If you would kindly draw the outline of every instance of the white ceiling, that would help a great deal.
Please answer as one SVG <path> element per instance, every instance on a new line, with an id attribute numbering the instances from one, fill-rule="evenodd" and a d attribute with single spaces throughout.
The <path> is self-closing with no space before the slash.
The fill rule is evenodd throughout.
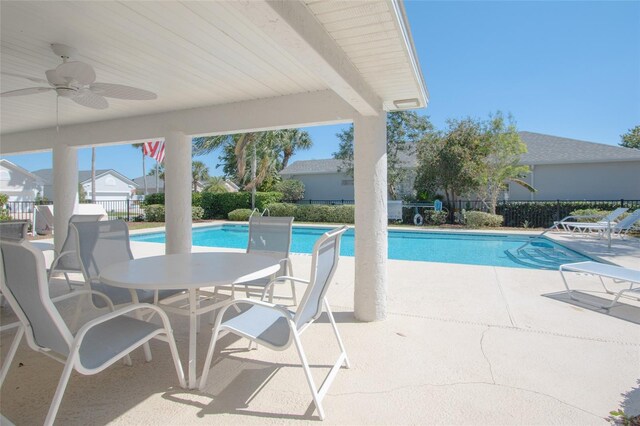
<path id="1" fill-rule="evenodd" d="M 60 99 L 59 114 L 61 125 L 96 121 L 325 90 L 330 87 L 300 60 L 267 37 L 230 2 L 20 2 L 1 1 L 0 7 L 0 86 L 2 92 L 40 85 L 22 78 L 10 76 L 5 73 L 44 78 L 44 70 L 55 68 L 61 61 L 49 50 L 51 42 L 67 44 L 78 49 L 77 59 L 95 67 L 98 82 L 125 84 L 152 91 L 159 95 L 155 101 L 129 101 L 109 99 L 110 109 L 92 110 L 78 105 L 67 99 Z M 309 1 L 307 6 L 361 74 L 364 80 L 391 109 L 393 99 L 418 98 L 425 104 L 420 76 L 411 67 L 411 51 L 403 40 L 389 0 L 371 2 L 331 1 Z M 1 98 L 0 129 L 3 134 L 56 126 L 56 97 L 54 91 L 30 96 Z"/>

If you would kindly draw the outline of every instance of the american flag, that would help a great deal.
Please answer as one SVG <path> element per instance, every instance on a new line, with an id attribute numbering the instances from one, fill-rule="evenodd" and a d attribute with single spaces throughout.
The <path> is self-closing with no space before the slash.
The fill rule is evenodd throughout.
<path id="1" fill-rule="evenodd" d="M 144 143 L 143 148 L 144 155 L 154 158 L 157 162 L 162 163 L 164 159 L 165 155 L 164 141 L 150 141 Z"/>

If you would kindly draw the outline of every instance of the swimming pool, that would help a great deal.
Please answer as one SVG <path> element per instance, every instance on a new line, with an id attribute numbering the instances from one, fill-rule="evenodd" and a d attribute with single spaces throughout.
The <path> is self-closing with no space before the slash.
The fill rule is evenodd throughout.
<path id="1" fill-rule="evenodd" d="M 421 261 L 542 269 L 558 269 L 560 264 L 590 260 L 586 257 L 546 238 L 531 241 L 533 237 L 521 235 L 497 234 L 428 232 L 390 229 L 388 235 L 389 259 Z M 248 237 L 248 225 L 225 224 L 205 227 L 194 228 L 192 242 L 194 246 L 220 247 L 246 249 Z M 311 253 L 316 239 L 330 228 L 324 227 L 306 227 L 294 226 L 291 252 L 296 253 Z M 341 255 L 354 256 L 354 230 L 350 229 L 342 236 Z M 165 243 L 165 232 L 131 235 L 132 241 Z M 516 250 L 528 241 L 532 243 L 524 250 Z"/>

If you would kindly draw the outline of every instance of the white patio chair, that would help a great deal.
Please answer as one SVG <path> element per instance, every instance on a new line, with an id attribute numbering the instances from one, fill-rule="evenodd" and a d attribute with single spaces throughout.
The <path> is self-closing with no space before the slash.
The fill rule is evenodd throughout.
<path id="1" fill-rule="evenodd" d="M 125 303 L 136 303 L 141 302 L 158 304 L 158 300 L 181 292 L 178 290 L 172 291 L 143 290 L 139 289 L 134 292 L 127 289 L 114 287 L 101 282 L 99 276 L 102 269 L 115 263 L 132 260 L 133 256 L 130 247 L 129 233 L 127 223 L 121 220 L 112 220 L 96 222 L 76 222 L 69 224 L 76 239 L 77 255 L 76 259 L 80 265 L 86 283 L 94 290 L 107 295 L 116 306 Z M 99 308 L 104 306 L 102 300 L 93 297 L 94 305 Z"/>
<path id="2" fill-rule="evenodd" d="M 221 332 L 229 332 L 277 351 L 285 350 L 293 343 L 297 349 L 316 408 L 321 419 L 325 417 L 321 402 L 341 366 L 350 367 L 346 352 L 326 297 L 327 290 L 338 265 L 341 235 L 348 229 L 344 226 L 326 233 L 318 239 L 314 246 L 310 281 L 286 276 L 277 277 L 273 283 L 281 281 L 292 280 L 307 284 L 307 288 L 296 311 L 292 312 L 284 307 L 263 301 L 248 299 L 233 300 L 222 308 L 216 320 L 200 383 L 200 390 L 204 390 L 218 337 Z M 340 356 L 319 389 L 317 389 L 299 336 L 322 314 L 323 304 L 334 331 L 340 351 Z M 232 318 L 225 318 L 226 311 L 232 307 L 243 311 Z"/>
<path id="3" fill-rule="evenodd" d="M 72 216 L 69 220 L 69 224 L 67 236 L 63 244 L 61 252 L 55 256 L 49 271 L 49 281 L 55 273 L 62 273 L 70 290 L 72 290 L 72 283 L 69 277 L 70 273 L 82 274 L 82 267 L 77 250 L 77 228 L 70 226 L 74 223 L 83 222 L 97 222 L 104 218 L 104 214 L 81 214 Z"/>
<path id="4" fill-rule="evenodd" d="M 73 370 L 85 375 L 96 374 L 123 358 L 130 365 L 129 353 L 148 342 L 151 338 L 159 338 L 168 342 L 180 384 L 185 387 L 185 380 L 169 319 L 160 308 L 147 304 L 135 304 L 108 313 L 86 323 L 74 335 L 67 326 L 50 298 L 43 253 L 26 241 L 15 241 L 1 240 L 0 245 L 0 287 L 21 322 L 0 372 L 0 387 L 4 380 L 24 334 L 30 348 L 65 364 L 44 424 L 53 425 L 69 379 Z M 155 310 L 163 325 L 142 321 L 126 315 L 142 309 Z M 85 294 L 91 294 L 103 298 L 108 306 L 113 309 L 109 299 L 100 293 L 87 290 L 77 290 L 56 299 L 70 298 Z"/>
<path id="5" fill-rule="evenodd" d="M 603 217 L 590 215 L 579 215 L 567 216 L 560 221 L 554 222 L 554 226 L 559 230 L 561 226 L 566 232 L 580 231 L 580 225 L 591 225 L 595 223 L 601 224 L 607 226 L 610 224 L 615 224 L 616 219 L 628 210 L 628 208 L 620 207 L 611 212 Z M 586 219 L 589 218 L 598 218 L 598 220 L 594 222 L 581 222 L 575 219 Z"/>
<path id="6" fill-rule="evenodd" d="M 249 223 L 249 236 L 247 249 L 247 253 L 257 254 L 270 256 L 280 261 L 281 265 L 281 269 L 275 276 L 292 276 L 293 272 L 291 260 L 289 259 L 291 245 L 293 217 L 281 217 L 261 216 L 255 215 L 250 218 Z M 244 284 L 245 288 L 252 287 L 258 287 L 262 292 L 262 298 L 266 297 L 267 286 L 272 280 L 268 277 L 260 280 L 255 280 Z M 297 304 L 297 300 L 295 287 L 295 283 L 291 281 L 291 286 L 292 298 L 294 305 Z M 270 287 L 269 297 L 269 301 L 273 303 L 273 287 Z M 232 296 L 235 296 L 233 285 L 232 287 Z"/>
<path id="7" fill-rule="evenodd" d="M 612 236 L 618 236 L 622 239 L 624 239 L 630 230 L 633 229 L 636 222 L 640 221 L 640 209 L 638 209 L 617 223 L 580 223 L 572 224 L 568 222 L 565 225 L 570 228 L 574 228 L 582 233 L 591 232 L 596 232 L 600 238 L 610 232 Z"/>

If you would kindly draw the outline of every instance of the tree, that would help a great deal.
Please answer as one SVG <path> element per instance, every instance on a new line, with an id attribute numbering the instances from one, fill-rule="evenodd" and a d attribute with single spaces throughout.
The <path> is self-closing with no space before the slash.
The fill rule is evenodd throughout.
<path id="1" fill-rule="evenodd" d="M 283 193 L 283 201 L 297 201 L 303 199 L 304 195 L 305 187 L 303 182 L 299 180 L 293 179 L 287 179 L 283 180 L 276 185 L 276 191 Z"/>
<path id="2" fill-rule="evenodd" d="M 152 176 L 155 177 L 157 173 L 159 180 L 160 180 L 164 183 L 165 179 L 165 175 L 164 164 L 160 164 L 157 168 L 152 168 L 147 174 L 148 176 Z M 156 192 L 158 192 L 158 188 L 156 188 Z"/>
<path id="3" fill-rule="evenodd" d="M 209 177 L 203 189 L 204 192 L 217 193 L 223 193 L 227 192 L 227 190 L 224 179 L 220 177 L 217 176 L 213 177 Z"/>
<path id="4" fill-rule="evenodd" d="M 275 137 L 277 138 L 277 147 L 281 152 L 282 158 L 279 165 L 279 171 L 287 167 L 290 158 L 299 150 L 307 150 L 311 148 L 313 144 L 312 140 L 308 132 L 297 129 L 286 129 L 273 132 Z"/>
<path id="5" fill-rule="evenodd" d="M 480 184 L 477 195 L 487 203 L 491 213 L 495 215 L 497 202 L 499 195 L 505 188 L 508 181 L 522 186 L 531 191 L 536 190 L 520 178 L 531 172 L 528 167 L 519 165 L 521 154 L 526 153 L 526 146 L 521 140 L 511 116 L 506 119 L 499 111 L 484 124 L 483 137 L 483 142 L 485 146 L 485 155 L 483 159 L 483 166 L 480 172 Z"/>
<path id="6" fill-rule="evenodd" d="M 447 131 L 427 133 L 418 146 L 418 160 L 417 175 L 414 185 L 417 192 L 425 192 L 433 194 L 440 189 L 444 192 L 446 200 L 449 205 L 454 205 L 457 197 L 477 190 L 481 184 L 480 177 L 483 166 L 482 162 L 486 154 L 486 147 L 483 141 L 482 125 L 479 121 L 468 118 L 461 120 L 447 120 Z"/>
<path id="7" fill-rule="evenodd" d="M 132 144 L 133 149 L 140 149 L 142 156 L 142 168 L 143 174 L 142 172 L 144 191 L 145 197 L 148 193 L 147 181 L 146 176 L 146 169 L 145 158 L 144 147 L 144 143 L 139 143 L 137 144 Z"/>
<path id="8" fill-rule="evenodd" d="M 208 181 L 210 177 L 209 174 L 209 169 L 203 162 L 199 161 L 192 161 L 192 178 L 193 192 L 197 192 L 198 183 Z"/>
<path id="9" fill-rule="evenodd" d="M 96 158 L 95 147 L 92 147 L 91 168 L 91 201 L 94 205 L 96 202 L 96 175 L 95 162 Z"/>
<path id="10" fill-rule="evenodd" d="M 640 125 L 638 125 L 633 128 L 628 130 L 629 131 L 621 136 L 621 142 L 619 145 L 624 147 L 631 148 L 640 149 Z"/>
<path id="11" fill-rule="evenodd" d="M 84 203 L 86 200 L 86 195 L 87 195 L 83 185 L 82 184 L 78 184 L 78 198 L 79 203 Z M 38 201 L 39 193 L 38 194 L 36 197 L 36 202 Z"/>
<path id="12" fill-rule="evenodd" d="M 410 111 L 398 111 L 387 114 L 387 181 L 389 197 L 396 199 L 399 195 L 399 185 L 406 180 L 410 172 L 409 158 L 415 155 L 418 142 L 429 132 L 433 131 L 433 127 L 427 118 Z M 348 129 L 344 130 L 336 135 L 340 141 L 338 151 L 333 154 L 334 158 L 342 160 L 341 171 L 353 177 L 353 143 L 354 135 L 352 125 Z"/>

